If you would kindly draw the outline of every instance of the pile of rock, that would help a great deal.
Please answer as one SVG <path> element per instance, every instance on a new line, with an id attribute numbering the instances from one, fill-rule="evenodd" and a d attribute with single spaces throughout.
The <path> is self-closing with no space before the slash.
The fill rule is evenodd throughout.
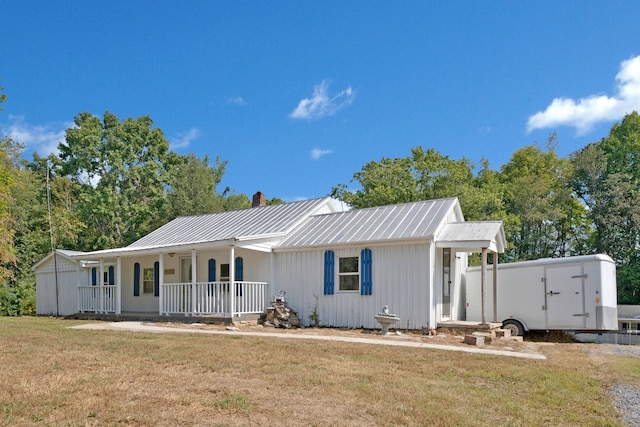
<path id="1" fill-rule="evenodd" d="M 263 318 L 261 323 L 266 326 L 269 326 L 277 328 L 299 328 L 301 324 L 300 320 L 297 315 L 297 312 L 289 308 L 284 297 L 285 291 L 280 291 L 273 299 L 271 306 L 266 308 L 266 313 Z"/>

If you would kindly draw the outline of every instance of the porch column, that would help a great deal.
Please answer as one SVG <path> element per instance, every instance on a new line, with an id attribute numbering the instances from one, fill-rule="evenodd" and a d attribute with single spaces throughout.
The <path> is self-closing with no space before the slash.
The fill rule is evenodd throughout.
<path id="1" fill-rule="evenodd" d="M 229 274 L 229 286 L 230 304 L 229 311 L 232 323 L 233 321 L 235 306 L 235 247 L 233 246 L 230 247 Z"/>
<path id="2" fill-rule="evenodd" d="M 482 315 L 482 324 L 486 324 L 486 280 L 487 258 L 487 248 L 482 248 L 481 259 L 482 259 L 481 276 L 481 293 Z"/>
<path id="3" fill-rule="evenodd" d="M 102 257 L 100 260 L 100 265 L 99 274 L 97 278 L 97 283 L 96 283 L 99 293 L 99 312 L 102 313 L 104 312 L 104 291 L 105 293 L 104 284 L 104 260 Z"/>
<path id="4" fill-rule="evenodd" d="M 159 315 L 163 315 L 163 306 L 164 308 L 163 300 L 164 296 L 163 295 L 164 271 L 164 258 L 163 253 L 160 253 L 159 256 Z"/>
<path id="5" fill-rule="evenodd" d="M 121 314 L 122 306 L 121 308 L 122 300 L 121 302 L 122 296 L 122 266 L 121 257 L 117 257 L 116 260 L 116 314 L 119 315 Z"/>
<path id="6" fill-rule="evenodd" d="M 264 297 L 264 301 L 263 301 L 265 305 L 269 304 L 270 298 L 269 292 L 270 288 L 275 282 L 276 281 L 275 276 L 275 255 L 273 251 L 273 249 L 270 253 L 270 267 L 269 282 L 266 288 Z M 273 292 L 274 296 L 275 294 L 275 288 Z"/>
<path id="7" fill-rule="evenodd" d="M 191 286 L 192 308 L 192 316 L 195 316 L 196 308 L 196 283 L 197 279 L 196 250 L 192 248 L 191 255 L 191 271 L 192 275 Z"/>
<path id="8" fill-rule="evenodd" d="M 498 251 L 493 252 L 493 322 L 498 322 L 497 307 L 497 293 L 498 271 Z"/>

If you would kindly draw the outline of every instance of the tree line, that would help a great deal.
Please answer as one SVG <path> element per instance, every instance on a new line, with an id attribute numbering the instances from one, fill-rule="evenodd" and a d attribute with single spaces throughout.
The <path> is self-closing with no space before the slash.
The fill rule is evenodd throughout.
<path id="1" fill-rule="evenodd" d="M 160 129 L 155 127 L 150 117 L 128 118 L 122 120 L 107 111 L 102 118 L 84 112 L 75 117 L 74 126 L 66 130 L 65 140 L 58 145 L 58 153 L 41 158 L 36 152 L 30 161 L 23 157 L 24 146 L 6 136 L 0 139 L 0 315 L 34 314 L 35 310 L 35 280 L 31 267 L 54 248 L 87 251 L 126 246 L 169 221 L 179 216 L 218 212 L 250 207 L 247 195 L 234 193 L 228 188 L 218 190 L 227 163 L 217 157 L 211 166 L 208 156 L 199 159 L 194 154 L 180 155 L 169 149 L 169 143 Z M 269 203 L 278 203 L 279 199 L 271 199 Z"/>
<path id="2" fill-rule="evenodd" d="M 6 136 L 0 138 L 0 315 L 34 314 L 35 310 L 35 280 L 31 267 L 54 248 L 87 251 L 126 246 L 176 217 L 250 207 L 248 196 L 219 188 L 227 163 L 218 157 L 212 163 L 208 157 L 199 158 L 193 154 L 180 155 L 170 150 L 167 139 L 149 116 L 121 119 L 107 111 L 101 118 L 85 112 L 77 115 L 55 154 L 44 157 L 34 154 L 31 160 L 24 159 L 22 145 Z M 491 169 L 488 160 L 482 160 L 478 171 L 468 158 L 453 159 L 430 148 L 415 146 L 405 158 L 385 158 L 365 164 L 349 184 L 337 184 L 329 194 L 355 208 L 360 208 L 457 196 L 467 220 L 503 220 L 509 247 L 500 262 L 606 252 L 616 261 L 618 274 L 618 299 L 620 303 L 640 303 L 638 280 L 640 276 L 640 204 L 636 203 L 640 189 L 640 117 L 634 111 L 612 127 L 609 135 L 564 158 L 557 155 L 555 135 L 551 135 L 543 147 L 535 143 L 515 151 L 508 162 L 498 170 Z M 0 105 L 6 99 L 0 87 Z M 274 198 L 267 203 L 280 203 L 280 199 Z"/>
<path id="3" fill-rule="evenodd" d="M 611 128 L 609 135 L 565 157 L 558 156 L 556 135 L 552 134 L 543 147 L 535 143 L 516 150 L 507 163 L 498 170 L 490 169 L 488 160 L 481 160 L 478 172 L 468 158 L 453 159 L 434 150 L 417 146 L 404 158 L 385 158 L 365 164 L 360 171 L 355 173 L 350 184 L 355 184 L 358 190 L 350 190 L 348 184 L 340 184 L 334 187 L 331 194 L 355 208 L 361 208 L 457 196 L 466 220 L 503 220 L 509 248 L 499 261 L 510 262 L 542 258 L 603 253 L 612 257 L 617 264 L 618 302 L 622 304 L 640 304 L 640 115 L 633 111 Z"/>

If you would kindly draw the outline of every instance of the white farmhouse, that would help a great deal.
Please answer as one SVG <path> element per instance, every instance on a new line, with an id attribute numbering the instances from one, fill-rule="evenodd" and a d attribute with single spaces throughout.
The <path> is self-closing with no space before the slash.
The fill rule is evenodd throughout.
<path id="1" fill-rule="evenodd" d="M 284 290 L 288 302 L 307 326 L 315 316 L 322 326 L 376 328 L 374 316 L 385 304 L 401 319 L 398 327 L 412 329 L 436 328 L 440 321 L 465 319 L 463 279 L 469 252 L 480 252 L 486 269 L 487 253 L 502 253 L 506 245 L 502 221 L 465 222 L 457 197 L 339 212 L 331 198 L 307 200 L 264 207 L 264 197 L 260 192 L 254 196 L 254 207 L 242 210 L 177 218 L 126 247 L 85 253 L 66 252 L 63 258 L 73 272 L 57 271 L 57 281 L 51 274 L 52 254 L 35 266 L 38 294 L 38 313 L 63 315 L 84 312 L 124 315 L 129 313 L 168 316 L 216 316 L 230 320 L 262 313 L 275 294 Z M 59 291 L 51 292 L 52 282 Z"/>

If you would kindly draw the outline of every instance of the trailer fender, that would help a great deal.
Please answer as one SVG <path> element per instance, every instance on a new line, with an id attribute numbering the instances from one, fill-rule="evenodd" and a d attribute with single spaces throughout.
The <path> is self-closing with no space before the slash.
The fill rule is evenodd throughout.
<path id="1" fill-rule="evenodd" d="M 502 328 L 505 329 L 511 330 L 511 336 L 522 336 L 529 331 L 527 324 L 523 320 L 516 317 L 510 317 L 502 321 Z"/>

